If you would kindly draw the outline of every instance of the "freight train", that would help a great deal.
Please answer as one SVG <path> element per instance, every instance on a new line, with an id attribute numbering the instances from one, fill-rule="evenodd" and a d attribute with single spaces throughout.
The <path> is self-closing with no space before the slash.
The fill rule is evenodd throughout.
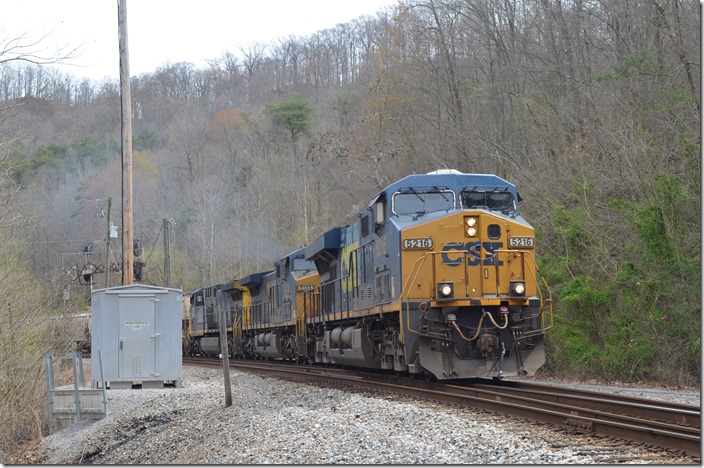
<path id="1" fill-rule="evenodd" d="M 276 262 L 273 270 L 255 273 L 231 282 L 205 287 L 192 293 L 188 317 L 184 317 L 184 351 L 189 354 L 220 355 L 220 327 L 226 330 L 228 354 L 236 358 L 273 359 L 379 369 L 439 380 L 533 375 L 545 362 L 544 335 L 554 322 L 549 288 L 539 276 L 535 255 L 536 245 L 534 229 L 519 213 L 521 199 L 514 185 L 495 175 L 461 173 L 454 170 L 440 170 L 425 174 L 408 175 L 378 192 L 353 224 L 330 229 L 309 245 L 295 251 Z"/>

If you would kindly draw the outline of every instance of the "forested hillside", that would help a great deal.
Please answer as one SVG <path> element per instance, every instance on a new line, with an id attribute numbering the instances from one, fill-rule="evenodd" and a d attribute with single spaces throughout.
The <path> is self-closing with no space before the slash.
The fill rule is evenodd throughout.
<path id="1" fill-rule="evenodd" d="M 655 380 L 671 384 L 695 384 L 700 380 L 701 276 L 701 120 L 700 7 L 698 2 L 673 0 L 401 0 L 398 6 L 306 37 L 274 38 L 267 44 L 246 44 L 211 60 L 205 70 L 188 63 L 166 63 L 151 73 L 131 77 L 134 141 L 134 231 L 144 247 L 146 284 L 164 284 L 163 219 L 171 220 L 171 283 L 187 292 L 204 284 L 218 283 L 270 268 L 274 259 L 315 239 L 327 229 L 350 223 L 382 186 L 408 174 L 450 167 L 465 172 L 494 173 L 516 184 L 523 199 L 523 215 L 538 229 L 540 267 L 556 298 L 556 324 L 548 338 L 549 363 L 545 372 L 620 380 Z M 42 395 L 40 360 L 49 343 L 36 326 L 46 315 L 87 309 L 90 290 L 70 267 L 85 265 L 84 246 L 92 242 L 95 262 L 104 266 L 107 204 L 112 197 L 112 223 L 121 226 L 120 97 L 118 80 L 97 83 L 22 60 L 4 60 L 2 53 L 18 38 L 0 37 L 0 281 L 4 298 L 0 302 L 1 394 L 29 377 L 36 395 Z M 110 244 L 117 262 L 121 261 L 118 239 Z M 120 273 L 112 272 L 109 285 L 119 285 Z M 101 288 L 106 278 L 101 273 L 94 280 Z"/>

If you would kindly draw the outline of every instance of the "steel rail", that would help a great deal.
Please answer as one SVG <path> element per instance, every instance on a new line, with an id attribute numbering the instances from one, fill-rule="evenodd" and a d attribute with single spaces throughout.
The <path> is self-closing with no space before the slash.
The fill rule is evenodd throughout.
<path id="1" fill-rule="evenodd" d="M 522 382 L 509 382 L 505 381 L 498 384 L 473 384 L 472 388 L 500 389 L 501 392 L 508 392 L 532 395 L 533 398 L 582 407 L 635 416 L 666 421 L 685 426 L 700 427 L 700 408 L 695 406 L 663 401 L 633 397 L 604 392 L 593 391 L 571 388 L 567 389 L 560 387 Z"/>
<path id="2" fill-rule="evenodd" d="M 461 407 L 474 408 L 550 424 L 579 432 L 602 435 L 661 447 L 669 450 L 680 451 L 697 458 L 701 458 L 701 448 L 699 419 L 699 408 L 693 406 L 672 404 L 665 402 L 576 390 L 547 386 L 539 389 L 533 384 L 521 384 L 529 388 L 522 389 L 516 385 L 505 387 L 499 385 L 470 383 L 459 385 L 453 383 L 427 382 L 356 370 L 352 371 L 336 368 L 312 366 L 298 366 L 279 362 L 251 361 L 230 361 L 231 367 L 246 371 L 288 379 L 311 381 L 323 385 L 361 388 L 372 391 L 380 391 L 453 404 Z M 676 409 L 678 416 L 667 416 L 672 408 Z M 638 404 L 642 405 L 642 413 L 638 413 Z"/>

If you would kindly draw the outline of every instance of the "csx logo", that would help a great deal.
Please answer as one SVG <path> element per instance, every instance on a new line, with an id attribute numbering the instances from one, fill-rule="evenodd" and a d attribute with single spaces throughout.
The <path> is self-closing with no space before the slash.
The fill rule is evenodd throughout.
<path id="1" fill-rule="evenodd" d="M 442 262 L 449 266 L 459 266 L 462 262 L 465 250 L 468 254 L 467 266 L 478 266 L 481 262 L 481 258 L 480 249 L 483 248 L 486 254 L 483 264 L 488 266 L 503 265 L 503 261 L 499 260 L 497 264 L 493 256 L 497 250 L 503 247 L 503 242 L 484 242 L 475 241 L 466 243 L 449 243 L 443 247 Z M 453 255 L 452 252 L 458 252 Z"/>

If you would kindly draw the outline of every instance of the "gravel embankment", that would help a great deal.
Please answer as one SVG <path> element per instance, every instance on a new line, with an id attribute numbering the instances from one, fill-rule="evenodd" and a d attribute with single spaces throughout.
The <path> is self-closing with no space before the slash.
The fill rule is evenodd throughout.
<path id="1" fill-rule="evenodd" d="M 183 370 L 183 389 L 108 390 L 108 417 L 95 423 L 80 423 L 45 438 L 31 457 L 32 462 L 47 464 L 233 464 L 244 463 L 267 464 L 545 464 L 655 463 L 659 464 L 692 463 L 697 460 L 656 451 L 643 455 L 643 451 L 605 444 L 606 448 L 595 448 L 591 438 L 567 434 L 557 429 L 488 413 L 444 406 L 425 401 L 316 387 L 232 371 L 233 406 L 225 409 L 222 372 L 185 366 Z M 699 393 L 617 388 L 620 392 L 660 399 L 675 399 L 690 404 L 699 404 Z"/>

